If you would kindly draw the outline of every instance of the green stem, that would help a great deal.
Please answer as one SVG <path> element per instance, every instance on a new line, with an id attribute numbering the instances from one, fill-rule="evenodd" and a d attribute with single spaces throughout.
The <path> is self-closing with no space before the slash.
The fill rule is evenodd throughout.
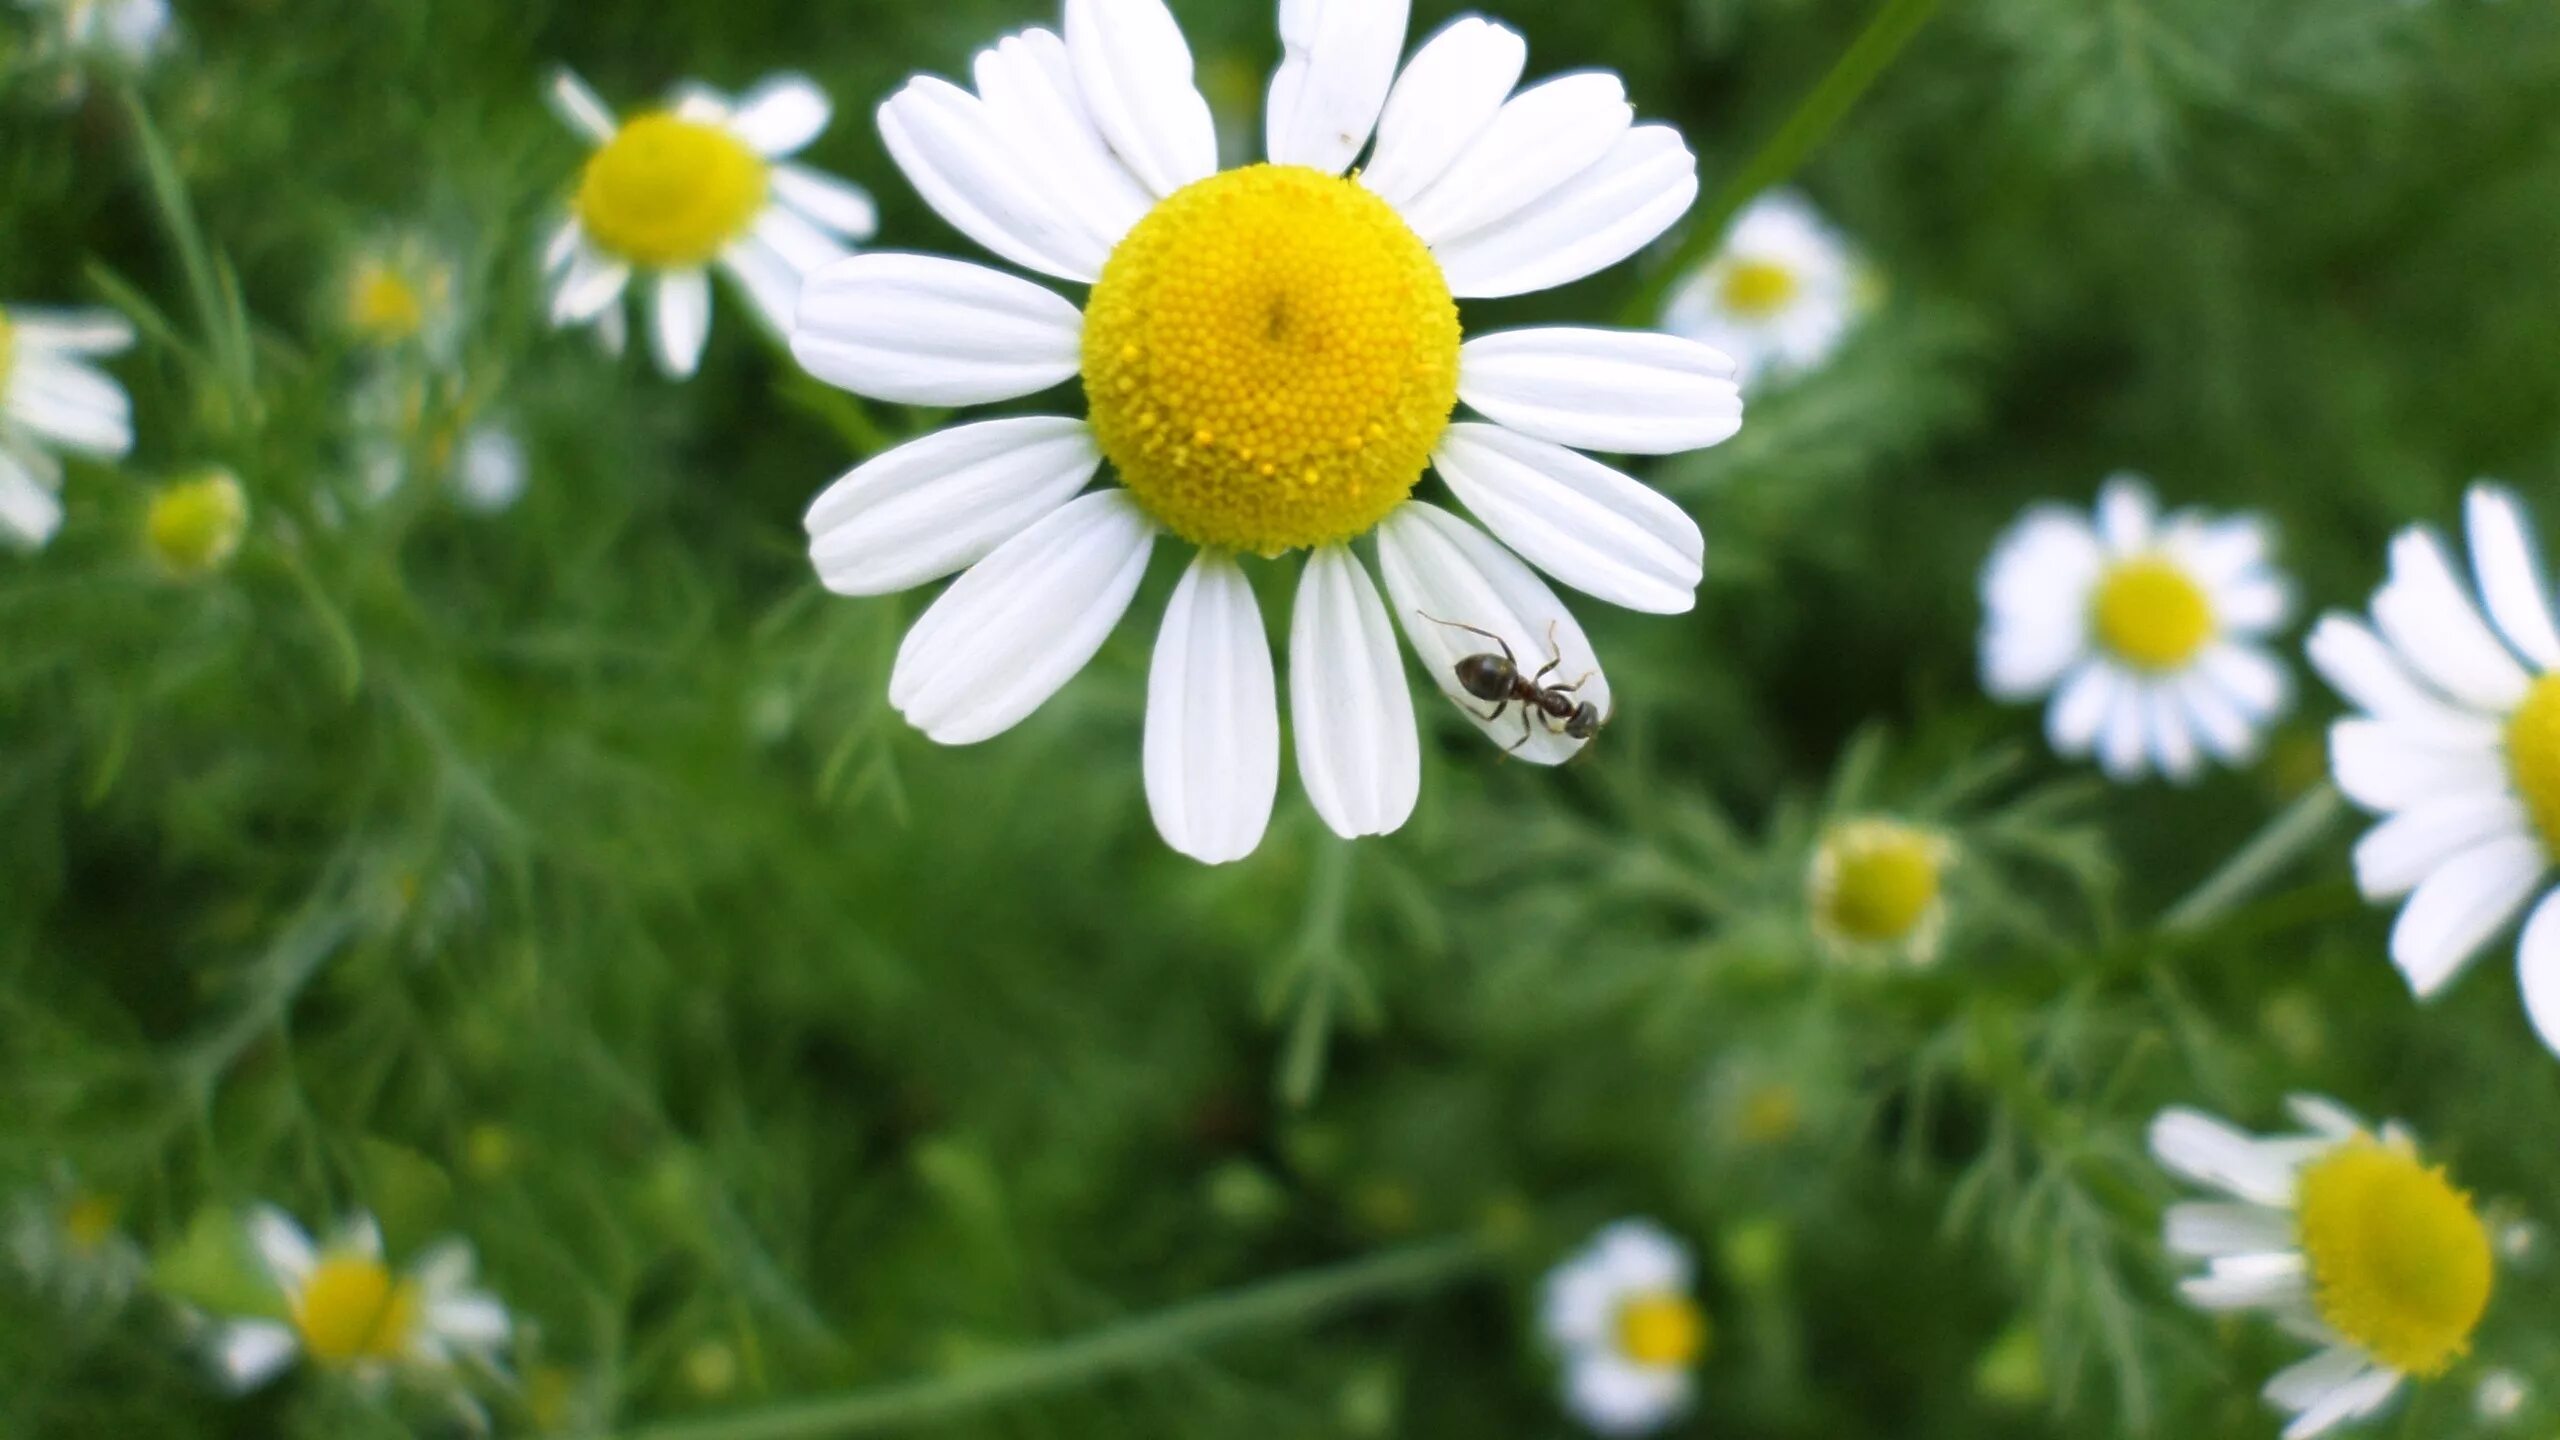
<path id="1" fill-rule="evenodd" d="M 1305 1327 L 1353 1306 L 1440 1287 L 1481 1267 L 1490 1256 L 1486 1244 L 1471 1237 L 1427 1242 L 1190 1303 L 941 1378 L 907 1382 L 729 1415 L 662 1423 L 626 1432 L 622 1440 L 816 1440 L 940 1422 L 995 1406 L 1074 1388 L 1113 1375 L 1178 1360 L 1204 1347 L 1257 1332 Z"/>
<path id="2" fill-rule="evenodd" d="M 2325 781 L 2297 800 L 2204 882 L 2162 916 L 2161 929 L 2173 934 L 2203 929 L 2239 907 L 2325 839 L 2346 808 L 2343 798 L 2334 786 Z"/>
<path id="3" fill-rule="evenodd" d="M 1672 286 L 1715 252 L 1735 216 L 1759 193 L 1791 177 L 1890 66 L 1938 7 L 1941 0 L 1888 0 L 1774 136 L 1718 191 L 1674 253 L 1647 278 L 1625 308 L 1624 319 L 1633 324 L 1651 324 Z"/>

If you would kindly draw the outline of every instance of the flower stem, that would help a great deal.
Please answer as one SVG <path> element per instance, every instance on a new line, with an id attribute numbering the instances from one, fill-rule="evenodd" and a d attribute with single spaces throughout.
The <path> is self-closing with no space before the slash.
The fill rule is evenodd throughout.
<path id="1" fill-rule="evenodd" d="M 1000 1359 L 947 1377 L 906 1382 L 720 1416 L 669 1422 L 625 1432 L 623 1440 L 813 1440 L 942 1422 L 983 1409 L 1073 1388 L 1113 1374 L 1165 1364 L 1210 1345 L 1256 1332 L 1302 1328 L 1352 1306 L 1434 1289 L 1484 1266 L 1491 1253 L 1485 1241 L 1466 1237 L 1426 1242 L 1180 1305 L 1076 1338 Z"/>
<path id="2" fill-rule="evenodd" d="M 1750 161 L 1719 190 L 1672 255 L 1643 282 L 1626 306 L 1622 317 L 1631 324 L 1651 324 L 1672 285 L 1715 252 L 1735 216 L 1759 193 L 1790 178 L 1896 59 L 1939 6 L 1939 0 L 1887 0 L 1836 63 Z"/>
<path id="3" fill-rule="evenodd" d="M 2239 907 L 2328 836 L 2336 820 L 2346 812 L 2343 798 L 2332 784 L 2323 782 L 2297 800 L 2211 876 L 2163 915 L 2160 928 L 2171 933 L 2193 932 L 2213 923 Z"/>

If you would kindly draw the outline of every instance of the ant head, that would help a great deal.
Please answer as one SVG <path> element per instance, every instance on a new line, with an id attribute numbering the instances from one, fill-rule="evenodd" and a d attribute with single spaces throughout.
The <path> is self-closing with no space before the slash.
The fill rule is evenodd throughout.
<path id="1" fill-rule="evenodd" d="M 1511 697 L 1518 679 L 1518 669 L 1508 658 L 1493 654 L 1477 654 L 1460 659 L 1455 668 L 1455 674 L 1462 688 L 1477 699 L 1489 702 L 1499 702 Z"/>
<path id="2" fill-rule="evenodd" d="M 1566 723 L 1565 732 L 1568 737 L 1580 741 L 1587 741 L 1597 736 L 1606 724 L 1606 719 L 1595 704 L 1585 701 Z"/>

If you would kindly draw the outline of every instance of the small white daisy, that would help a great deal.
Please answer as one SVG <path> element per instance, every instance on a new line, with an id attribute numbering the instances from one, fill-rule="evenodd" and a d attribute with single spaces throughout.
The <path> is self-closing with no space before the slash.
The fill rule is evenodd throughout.
<path id="1" fill-rule="evenodd" d="M 1288 689 L 1300 776 L 1320 817 L 1345 838 L 1397 830 L 1416 804 L 1421 752 L 1394 626 L 1447 696 L 1525 761 L 1552 766 L 1577 754 L 1586 736 L 1464 692 L 1458 662 L 1502 649 L 1606 718 L 1612 694 L 1583 630 L 1531 566 L 1607 602 L 1661 614 L 1691 609 L 1704 555 L 1699 527 L 1672 501 L 1576 450 L 1661 455 L 1721 443 L 1741 424 L 1729 359 L 1671 335 L 1554 327 L 1464 338 L 1457 302 L 1546 291 L 1627 259 L 1685 214 L 1698 189 L 1693 157 L 1671 127 L 1638 123 L 1616 76 L 1574 73 L 1520 90 L 1526 43 L 1483 18 L 1451 23 L 1399 68 L 1409 18 L 1406 0 L 1287 0 L 1278 7 L 1284 59 L 1267 92 L 1265 163 L 1219 172 L 1217 141 L 1184 35 L 1162 0 L 1067 0 L 1062 33 L 1026 29 L 976 57 L 974 89 L 918 77 L 880 111 L 886 147 L 924 197 L 953 226 L 1020 268 L 1092 289 L 1083 308 L 1045 286 L 981 265 L 918 255 L 867 254 L 814 278 L 793 339 L 812 374 L 878 400 L 939 407 L 1005 402 L 1080 381 L 1087 415 L 998 419 L 938 432 L 869 461 L 823 493 L 806 519 L 821 580 L 842 595 L 886 595 L 965 571 L 909 632 L 890 682 L 891 703 L 937 742 L 975 744 L 1023 721 L 1092 659 L 1131 603 L 1160 533 L 1197 551 L 1159 632 L 1149 689 L 1143 775 L 1155 823 L 1175 850 L 1213 864 L 1249 855 L 1267 829 L 1281 768 L 1277 686 L 1259 601 L 1240 558 L 1308 551 L 1294 609 Z M 1411 495 L 1431 469 L 1487 530 Z M 1374 532 L 1392 611 L 1350 544 Z M 1119 484 L 1087 491 L 1107 459 Z M 1461 401 L 1485 421 L 1451 422 Z"/>
<path id="2" fill-rule="evenodd" d="M 2291 583 L 2272 565 L 2270 528 L 2252 514 L 2218 518 L 2194 509 L 2160 515 L 2149 488 L 2136 477 L 2119 475 L 2104 485 L 2093 521 L 2059 505 L 2035 506 L 2000 539 L 1983 574 L 1982 677 L 1991 696 L 2016 703 L 2052 694 L 2047 733 L 2058 754 L 2077 758 L 2094 752 L 2108 777 L 2126 784 L 2154 771 L 2181 783 L 2196 777 L 2208 757 L 2235 766 L 2254 758 L 2263 732 L 2291 704 L 2291 678 L 2261 641 L 2285 623 L 2292 609 Z"/>
<path id="3" fill-rule="evenodd" d="M 484 424 L 467 431 L 459 445 L 451 481 L 458 502 L 466 509 L 481 515 L 498 514 L 513 507 L 521 498 L 529 480 L 530 466 L 524 445 L 512 431 L 495 424 Z"/>
<path id="4" fill-rule="evenodd" d="M 415 343 L 437 357 L 447 357 L 458 347 L 461 317 L 455 261 L 425 236 L 415 233 L 391 233 L 358 246 L 349 255 L 338 284 L 334 320 L 339 328 L 362 344 L 387 349 Z"/>
<path id="5" fill-rule="evenodd" d="M 1953 843 L 1944 834 L 1888 819 L 1862 818 L 1838 821 L 1823 832 L 1806 880 L 1808 908 L 1815 935 L 1831 953 L 1847 959 L 1900 959 L 1921 967 L 1935 962 L 1943 941 L 1948 908 L 1944 892 L 1946 873 L 1957 857 Z"/>
<path id="6" fill-rule="evenodd" d="M 1585 1249 L 1556 1267 L 1546 1279 L 1542 1322 L 1546 1338 L 1558 1352 L 1565 1369 L 1565 1405 L 1590 1429 L 1605 1434 L 1637 1434 L 1659 1429 L 1684 1414 L 1693 1400 L 1694 1370 L 1711 1341 L 1708 1319 L 1691 1294 L 1692 1268 L 1687 1249 L 1651 1222 L 1627 1219 L 1603 1229 Z"/>
<path id="7" fill-rule="evenodd" d="M 95 310 L 66 311 L 19 307 L 0 310 L 0 534 L 31 548 L 47 543 L 61 523 L 59 451 L 101 460 L 118 460 L 130 452 L 133 440 L 129 399 L 123 389 L 93 361 L 129 349 L 135 336 L 129 322 L 115 313 Z"/>
<path id="8" fill-rule="evenodd" d="M 641 276 L 652 285 L 652 351 L 663 373 L 680 380 L 696 370 L 711 322 L 710 267 L 723 268 L 777 333 L 788 333 L 804 277 L 848 254 L 846 242 L 867 240 L 877 228 L 874 202 L 863 189 L 788 159 L 816 140 L 832 117 L 829 99 L 805 76 L 774 76 L 735 102 L 698 85 L 681 88 L 671 106 L 619 121 L 580 79 L 564 71 L 554 77 L 549 96 L 562 119 L 597 147 L 585 166 L 567 218 L 546 247 L 544 265 L 552 283 L 551 319 L 556 326 L 592 325 L 617 354 L 626 340 L 624 292 Z"/>
<path id="9" fill-rule="evenodd" d="M 2360 713 L 2331 730 L 2332 767 L 2339 787 L 2353 802 L 2388 818 L 2361 840 L 2354 855 L 2359 886 L 2376 902 L 2407 898 L 2391 937 L 2392 957 L 2421 999 L 2435 995 L 2532 904 L 2519 944 L 2521 983 L 2528 1012 L 2547 1045 L 2560 1052 L 2560 889 L 2550 885 L 2560 841 L 2560 639 L 2539 553 L 2521 503 L 2503 488 L 2482 483 L 2469 493 L 2467 509 L 2475 595 L 2438 539 L 2423 528 L 2405 531 L 2392 542 L 2389 579 L 2372 601 L 2373 627 L 2342 615 L 2323 618 L 2307 647 L 2314 666 Z"/>
<path id="10" fill-rule="evenodd" d="M 2207 1262 L 2207 1269 L 2180 1287 L 2190 1302 L 2210 1312 L 2259 1311 L 2318 1348 L 2316 1355 L 2273 1376 L 2264 1397 L 2293 1417 L 2284 1440 L 2303 1440 L 2378 1411 L 2410 1378 L 2434 1378 L 2466 1354 L 2493 1290 L 2494 1268 L 2488 1233 L 2469 1197 L 2421 1159 L 2411 1135 L 2395 1123 L 2373 1134 L 2360 1119 L 2332 1101 L 2297 1095 L 2287 1105 L 2304 1132 L 2259 1139 L 2198 1111 L 2172 1110 L 2157 1118 L 2149 1136 L 2153 1154 L 2167 1171 L 2229 1199 L 2177 1204 L 2167 1213 L 2165 1245 L 2175 1254 Z"/>
<path id="11" fill-rule="evenodd" d="M 8 1248 L 30 1281 L 68 1306 L 112 1308 L 122 1303 L 142 1280 L 147 1266 L 142 1250 L 122 1228 L 122 1207 L 113 1196 L 81 1186 L 67 1169 L 59 1169 L 43 1185 L 17 1198 L 11 1205 L 7 1230 Z"/>
<path id="12" fill-rule="evenodd" d="M 261 1207 L 249 1218 L 250 1241 L 280 1295 L 286 1319 L 236 1319 L 221 1326 L 216 1338 L 218 1364 L 227 1381 L 242 1391 L 266 1383 L 300 1357 L 373 1385 L 404 1369 L 442 1373 L 464 1359 L 491 1365 L 513 1329 L 507 1310 L 495 1299 L 471 1288 L 473 1259 L 468 1246 L 451 1240 L 430 1249 L 407 1271 L 396 1271 L 385 1261 L 380 1231 L 370 1217 L 356 1217 L 324 1246 L 318 1246 L 291 1218 L 271 1207 Z"/>
<path id="13" fill-rule="evenodd" d="M 1760 382 L 1818 369 L 1848 336 L 1866 306 L 1867 278 L 1849 246 L 1803 196 L 1787 190 L 1763 194 L 1741 212 L 1719 252 L 1673 290 L 1663 320 L 1668 330 L 1714 347 L 1735 358 L 1746 390 Z"/>
<path id="14" fill-rule="evenodd" d="M 142 68 L 158 55 L 170 38 L 172 15 L 168 0 L 21 0 L 21 8 L 33 12 L 48 29 L 39 42 L 40 52 L 57 54 L 67 59 L 95 58 L 133 69 Z"/>

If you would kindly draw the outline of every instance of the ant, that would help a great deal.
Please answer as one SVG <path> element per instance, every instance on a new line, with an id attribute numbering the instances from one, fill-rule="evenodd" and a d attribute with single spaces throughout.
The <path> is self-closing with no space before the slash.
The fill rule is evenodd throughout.
<path id="1" fill-rule="evenodd" d="M 1493 703 L 1495 709 L 1480 717 L 1489 722 L 1499 720 L 1513 702 L 1522 706 L 1523 734 L 1509 749 L 1515 753 L 1533 737 L 1533 721 L 1541 715 L 1566 737 L 1586 742 L 1596 737 L 1608 722 L 1595 704 L 1577 699 L 1576 693 L 1593 677 L 1588 673 L 1570 685 L 1547 686 L 1544 681 L 1564 663 L 1553 620 L 1548 633 L 1551 658 L 1535 675 L 1524 677 L 1512 649 L 1500 635 L 1473 625 L 1447 621 L 1418 611 L 1426 620 L 1495 640 L 1501 654 L 1481 653 L 1461 658 L 1453 668 L 1461 688 L 1476 699 Z"/>

